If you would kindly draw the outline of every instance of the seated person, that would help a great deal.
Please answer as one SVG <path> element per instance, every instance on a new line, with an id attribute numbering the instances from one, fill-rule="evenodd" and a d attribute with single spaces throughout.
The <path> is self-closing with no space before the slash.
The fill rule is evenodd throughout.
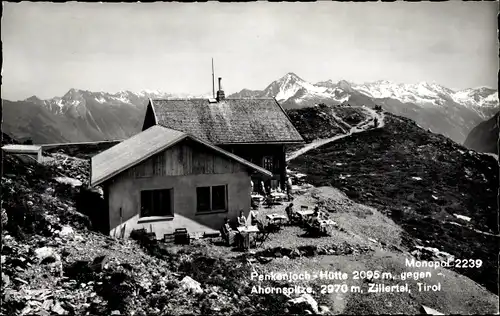
<path id="1" fill-rule="evenodd" d="M 319 226 L 320 215 L 319 212 L 318 208 L 316 207 L 312 216 L 309 221 L 309 224 L 312 226 Z"/>
<path id="2" fill-rule="evenodd" d="M 246 226 L 247 224 L 246 217 L 244 216 L 244 212 L 242 209 L 240 212 L 240 216 L 238 218 L 238 225 L 241 226 Z"/>
<path id="3" fill-rule="evenodd" d="M 317 210 L 319 215 L 319 219 L 321 220 L 325 220 L 329 219 L 329 215 L 325 212 L 324 211 L 320 211 L 318 206 L 316 206 L 315 208 L 315 212 Z"/>
<path id="4" fill-rule="evenodd" d="M 224 223 L 221 229 L 222 237 L 230 246 L 234 242 L 234 238 L 236 234 L 237 233 L 233 230 L 232 229 L 229 223 L 229 219 L 227 217 L 224 219 Z"/>
<path id="5" fill-rule="evenodd" d="M 250 225 L 255 226 L 260 222 L 257 218 L 258 212 L 251 210 L 249 216 L 248 222 L 250 222 Z"/>
<path id="6" fill-rule="evenodd" d="M 224 223 L 222 227 L 223 232 L 227 235 L 232 231 L 232 227 L 231 229 L 229 222 L 229 220 L 227 217 L 224 219 Z"/>
<path id="7" fill-rule="evenodd" d="M 256 203 L 254 199 L 251 200 L 251 205 L 252 209 L 257 209 L 258 207 L 257 201 Z"/>

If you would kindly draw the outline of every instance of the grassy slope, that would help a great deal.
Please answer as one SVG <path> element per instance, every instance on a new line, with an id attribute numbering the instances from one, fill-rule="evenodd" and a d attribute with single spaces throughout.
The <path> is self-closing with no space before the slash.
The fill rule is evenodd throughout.
<path id="1" fill-rule="evenodd" d="M 318 105 L 320 106 L 286 110 L 287 113 L 295 127 L 307 143 L 319 138 L 329 138 L 344 133 L 352 127 L 366 119 L 366 114 L 360 107 L 343 107 L 332 105 Z M 292 145 L 286 147 L 287 152 L 291 152 L 302 147 L 302 145 Z"/>
<path id="2" fill-rule="evenodd" d="M 353 135 L 304 154 L 291 162 L 289 167 L 308 174 L 308 181 L 316 186 L 329 185 L 339 188 L 355 201 L 375 207 L 388 215 L 407 232 L 406 245 L 411 247 L 417 241 L 429 241 L 423 245 L 434 247 L 452 254 L 457 258 L 481 258 L 485 263 L 482 269 L 467 269 L 459 271 L 498 294 L 498 271 L 497 266 L 498 238 L 476 233 L 469 229 L 447 223 L 452 221 L 484 231 L 498 234 L 496 198 L 498 183 L 498 165 L 496 160 L 492 157 L 469 152 L 463 147 L 442 136 L 423 131 L 411 121 L 386 113 L 386 126 L 381 129 Z M 454 217 L 454 213 L 471 217 L 470 224 Z M 421 181 L 412 180 L 412 177 L 421 177 Z"/>
<path id="3" fill-rule="evenodd" d="M 323 106 L 312 107 L 299 109 L 289 110 L 287 112 L 292 122 L 296 128 L 303 137 L 306 143 L 318 138 L 328 138 L 344 132 L 362 121 L 366 118 L 366 114 L 359 108 L 332 106 L 323 105 Z M 332 114 L 338 117 L 339 118 L 332 116 Z"/>

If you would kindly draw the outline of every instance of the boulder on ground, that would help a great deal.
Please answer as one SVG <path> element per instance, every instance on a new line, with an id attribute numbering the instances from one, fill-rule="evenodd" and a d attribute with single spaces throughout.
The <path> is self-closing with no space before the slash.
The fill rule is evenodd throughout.
<path id="1" fill-rule="evenodd" d="M 59 255 L 54 248 L 50 247 L 43 247 L 35 250 L 35 253 L 40 263 L 41 262 L 45 262 L 49 263 L 54 262 L 59 262 L 61 259 Z"/>
<path id="2" fill-rule="evenodd" d="M 421 313 L 425 315 L 445 315 L 442 313 L 438 312 L 438 311 L 426 306 L 422 305 L 421 308 Z"/>
<path id="3" fill-rule="evenodd" d="M 320 306 L 319 307 L 319 314 L 321 314 L 322 315 L 330 312 L 330 308 L 326 306 L 322 305 Z"/>
<path id="4" fill-rule="evenodd" d="M 309 294 L 302 294 L 302 295 L 296 298 L 289 300 L 287 303 L 289 311 L 293 314 L 300 313 L 304 313 L 307 311 L 309 311 L 315 314 L 319 314 L 318 305 L 315 299 Z"/>
<path id="5" fill-rule="evenodd" d="M 62 307 L 59 302 L 57 302 L 53 305 L 52 309 L 52 313 L 53 312 L 58 315 L 65 315 L 69 313 L 63 308 Z"/>
<path id="6" fill-rule="evenodd" d="M 190 277 L 189 276 L 185 276 L 181 281 L 182 287 L 188 291 L 196 294 L 200 294 L 203 293 L 203 289 L 201 288 L 200 283 L 196 281 Z"/>
<path id="7" fill-rule="evenodd" d="M 77 187 L 82 186 L 82 182 L 79 180 L 74 178 L 66 177 L 57 177 L 53 179 L 60 183 L 65 184 L 71 185 L 73 187 Z"/>
<path id="8" fill-rule="evenodd" d="M 74 231 L 72 227 L 68 226 L 63 226 L 65 227 L 62 227 L 59 233 L 60 236 L 62 237 L 74 234 Z"/>
<path id="9" fill-rule="evenodd" d="M 105 269 L 107 264 L 109 260 L 109 257 L 105 255 L 103 255 L 95 258 L 91 264 L 89 265 L 92 270 L 98 272 L 99 272 Z"/>

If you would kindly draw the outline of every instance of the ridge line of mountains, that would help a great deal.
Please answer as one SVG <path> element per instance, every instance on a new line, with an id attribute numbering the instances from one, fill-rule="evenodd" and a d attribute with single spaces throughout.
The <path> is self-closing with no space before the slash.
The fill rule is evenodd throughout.
<path id="1" fill-rule="evenodd" d="M 421 127 L 445 136 L 472 149 L 497 153 L 496 139 L 498 134 L 498 118 L 499 106 L 498 91 L 487 87 L 473 88 L 456 91 L 434 83 L 401 84 L 383 80 L 368 83 L 358 84 L 343 80 L 335 83 L 331 80 L 311 83 L 290 72 L 261 90 L 244 89 L 239 92 L 231 94 L 227 98 L 244 98 L 275 97 L 286 110 L 306 108 L 320 104 L 344 106 L 381 106 L 385 111 L 414 120 Z M 56 143 L 112 140 L 128 138 L 140 131 L 148 98 L 197 97 L 211 97 L 205 96 L 176 95 L 159 91 L 144 90 L 140 92 L 122 91 L 116 93 L 94 92 L 86 90 L 70 89 L 64 96 L 43 100 L 35 96 L 19 101 L 3 100 L 3 131 L 12 137 L 21 141 L 29 139 L 35 143 Z"/>

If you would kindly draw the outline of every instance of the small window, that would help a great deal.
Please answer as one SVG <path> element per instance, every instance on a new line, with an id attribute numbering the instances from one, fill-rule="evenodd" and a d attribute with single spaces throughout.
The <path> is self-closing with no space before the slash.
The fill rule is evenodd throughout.
<path id="1" fill-rule="evenodd" d="M 263 168 L 264 168 L 270 171 L 273 171 L 273 157 L 271 156 L 267 156 L 263 157 Z"/>
<path id="2" fill-rule="evenodd" d="M 200 212 L 223 211 L 227 210 L 227 185 L 219 185 L 221 186 L 204 187 L 200 187 L 196 188 L 197 198 L 197 211 Z"/>
<path id="3" fill-rule="evenodd" d="M 224 185 L 222 186 L 216 186 L 212 187 L 212 210 L 225 210 L 226 208 L 226 186 Z"/>
<path id="4" fill-rule="evenodd" d="M 161 190 L 153 190 L 141 191 L 141 208 L 140 217 L 165 216 L 173 216 L 171 189 L 165 189 Z"/>
<path id="5" fill-rule="evenodd" d="M 211 210 L 210 199 L 210 187 L 198 187 L 197 189 L 196 187 L 197 195 L 197 208 L 198 212 L 204 212 L 209 211 Z"/>

